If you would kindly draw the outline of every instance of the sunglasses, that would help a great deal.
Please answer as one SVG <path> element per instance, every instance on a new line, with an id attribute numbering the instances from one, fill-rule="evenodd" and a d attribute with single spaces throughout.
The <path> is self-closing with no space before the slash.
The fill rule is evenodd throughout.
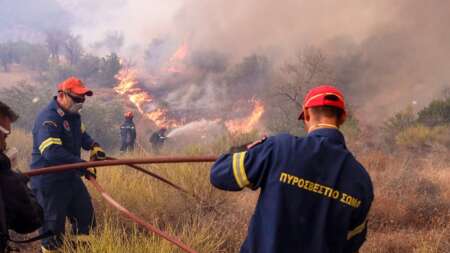
<path id="1" fill-rule="evenodd" d="M 71 94 L 67 92 L 64 94 L 66 94 L 76 103 L 84 103 L 85 101 L 85 97 L 83 96 L 79 97 L 81 96 L 76 96 Z"/>
<path id="2" fill-rule="evenodd" d="M 2 132 L 5 136 L 5 137 L 9 135 L 11 132 L 3 127 L 1 125 L 0 128 L 0 132 Z"/>

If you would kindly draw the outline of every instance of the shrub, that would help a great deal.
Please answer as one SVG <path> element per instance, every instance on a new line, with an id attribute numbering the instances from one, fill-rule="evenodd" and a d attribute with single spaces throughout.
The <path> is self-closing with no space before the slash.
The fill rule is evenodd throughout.
<path id="1" fill-rule="evenodd" d="M 449 124 L 450 122 L 450 97 L 444 100 L 436 100 L 432 101 L 429 105 L 422 110 L 418 112 L 418 122 L 428 126 L 435 126 L 445 124 Z"/>
<path id="2" fill-rule="evenodd" d="M 395 137 L 395 141 L 398 146 L 407 148 L 415 150 L 420 150 L 424 148 L 428 148 L 434 145 L 441 145 L 450 148 L 450 126 L 445 126 L 429 127 L 422 125 L 418 125 L 408 128 L 401 132 Z"/>
<path id="3" fill-rule="evenodd" d="M 384 124 L 383 129 L 383 136 L 385 140 L 386 143 L 391 146 L 396 143 L 395 142 L 395 138 L 398 134 L 400 132 L 416 124 L 416 116 L 413 111 L 412 107 L 407 107 L 406 109 L 397 113 L 386 121 Z"/>

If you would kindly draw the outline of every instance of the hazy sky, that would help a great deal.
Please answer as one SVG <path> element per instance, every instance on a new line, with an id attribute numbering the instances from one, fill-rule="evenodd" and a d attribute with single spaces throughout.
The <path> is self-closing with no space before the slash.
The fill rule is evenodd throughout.
<path id="1" fill-rule="evenodd" d="M 72 12 L 76 21 L 74 24 L 73 31 L 81 34 L 86 42 L 92 42 L 101 39 L 108 31 L 119 31 L 124 34 L 128 45 L 138 44 L 143 45 L 147 44 L 152 38 L 170 33 L 173 26 L 174 17 L 181 7 L 183 1 L 179 0 L 166 0 L 162 1 L 148 0 L 98 0 L 94 1 L 88 0 L 57 0 L 62 4 L 64 8 Z"/>

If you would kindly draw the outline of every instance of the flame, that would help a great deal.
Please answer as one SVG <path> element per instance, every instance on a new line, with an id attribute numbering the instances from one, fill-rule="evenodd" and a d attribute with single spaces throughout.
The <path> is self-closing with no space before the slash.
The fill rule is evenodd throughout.
<path id="1" fill-rule="evenodd" d="M 117 86 L 113 88 L 118 94 L 122 95 L 126 95 L 130 101 L 135 105 L 138 111 L 153 122 L 160 128 L 164 127 L 166 128 L 171 127 L 175 127 L 179 125 L 176 121 L 168 119 L 167 114 L 167 110 L 161 108 L 157 108 L 152 111 L 148 112 L 145 111 L 144 107 L 153 103 L 153 99 L 151 95 L 146 91 L 138 87 L 139 82 L 137 80 L 137 70 L 124 68 L 120 70 L 118 74 L 115 77 L 119 82 Z"/>
<path id="2" fill-rule="evenodd" d="M 184 59 L 187 57 L 189 50 L 188 44 L 185 41 L 175 52 L 171 57 L 169 60 L 168 66 L 166 69 L 167 72 L 172 73 L 179 73 L 184 72 L 185 66 L 183 63 Z"/>
<path id="3" fill-rule="evenodd" d="M 239 133 L 247 133 L 251 132 L 259 121 L 265 110 L 264 107 L 263 103 L 258 100 L 254 100 L 253 103 L 254 103 L 254 107 L 252 112 L 250 116 L 246 118 L 229 120 L 225 122 L 225 125 L 230 133 L 234 134 Z"/>
<path id="4" fill-rule="evenodd" d="M 170 59 L 170 62 L 179 61 L 183 61 L 186 57 L 188 54 L 188 45 L 185 41 L 176 51 L 172 56 Z"/>
<path id="5" fill-rule="evenodd" d="M 137 71 L 135 70 L 125 69 L 121 69 L 115 77 L 118 81 L 119 79 L 119 84 L 115 87 L 114 88 L 115 91 L 120 94 L 123 95 L 133 88 L 138 84 L 136 77 Z"/>

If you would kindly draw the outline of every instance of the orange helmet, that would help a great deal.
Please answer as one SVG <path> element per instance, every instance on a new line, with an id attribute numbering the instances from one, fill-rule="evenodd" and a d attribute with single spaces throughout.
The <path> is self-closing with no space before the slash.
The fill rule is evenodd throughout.
<path id="1" fill-rule="evenodd" d="M 85 86 L 83 82 L 79 79 L 74 77 L 69 77 L 69 78 L 62 82 L 58 84 L 58 91 L 63 92 L 69 92 L 79 96 L 85 95 L 90 96 L 94 95 L 93 94 L 93 92 Z"/>
<path id="2" fill-rule="evenodd" d="M 124 117 L 127 118 L 131 118 L 129 119 L 133 118 L 134 115 L 133 114 L 131 111 L 127 111 L 129 112 L 124 113 Z"/>

